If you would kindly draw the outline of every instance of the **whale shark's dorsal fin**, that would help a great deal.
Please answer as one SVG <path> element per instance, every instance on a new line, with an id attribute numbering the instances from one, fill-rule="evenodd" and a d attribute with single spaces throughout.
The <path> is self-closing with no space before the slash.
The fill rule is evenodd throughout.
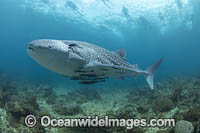
<path id="1" fill-rule="evenodd" d="M 122 48 L 114 51 L 112 52 L 116 54 L 119 56 L 124 60 L 126 60 L 126 53 L 125 49 Z"/>

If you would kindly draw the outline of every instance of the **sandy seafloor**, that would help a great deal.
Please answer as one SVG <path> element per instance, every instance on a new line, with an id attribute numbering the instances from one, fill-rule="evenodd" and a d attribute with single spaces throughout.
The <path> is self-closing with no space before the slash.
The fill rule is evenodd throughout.
<path id="1" fill-rule="evenodd" d="M 27 133 L 31 132 L 36 133 L 174 133 L 172 132 L 179 133 L 199 133 L 200 124 L 200 77 L 196 76 L 184 77 L 174 77 L 163 81 L 157 82 L 154 90 L 149 89 L 148 86 L 137 88 L 132 87 L 128 88 L 111 88 L 99 87 L 95 88 L 84 86 L 79 88 L 65 87 L 60 88 L 55 86 L 53 87 L 46 84 L 37 84 L 26 81 L 18 81 L 6 75 L 1 75 L 0 82 L 0 133 L 12 133 L 17 132 Z M 25 116 L 29 114 L 34 114 L 39 118 L 44 115 L 48 115 L 54 118 L 84 118 L 87 116 L 97 116 L 101 117 L 108 116 L 114 118 L 144 118 L 148 120 L 151 118 L 174 118 L 180 127 L 160 127 L 162 128 L 155 127 L 135 128 L 128 130 L 125 128 L 69 128 L 65 127 L 61 128 L 42 128 L 39 123 L 34 128 L 27 128 L 24 123 Z"/>

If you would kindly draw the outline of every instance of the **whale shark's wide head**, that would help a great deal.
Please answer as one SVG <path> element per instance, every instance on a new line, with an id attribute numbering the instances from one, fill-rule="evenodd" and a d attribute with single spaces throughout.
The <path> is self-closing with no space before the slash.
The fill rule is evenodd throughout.
<path id="1" fill-rule="evenodd" d="M 44 39 L 42 40 L 35 40 L 29 43 L 28 46 L 27 51 L 32 58 L 40 64 L 42 65 L 46 65 L 44 64 L 47 63 L 49 64 L 51 61 L 52 63 L 57 60 L 64 56 L 67 57 L 64 59 L 67 59 L 68 53 L 68 45 L 66 45 L 60 41 L 58 40 L 48 40 Z"/>
<path id="2" fill-rule="evenodd" d="M 65 74 L 65 73 L 69 75 L 69 74 L 74 67 L 75 69 L 74 62 L 71 62 L 73 61 L 69 59 L 69 54 L 72 54 L 69 48 L 71 46 L 69 45 L 68 45 L 62 41 L 58 40 L 53 40 L 43 39 L 41 40 L 35 40 L 29 43 L 27 49 L 28 54 L 38 63 L 42 66 L 49 69 L 50 70 L 56 72 L 60 74 Z M 68 70 L 70 71 L 67 71 Z"/>

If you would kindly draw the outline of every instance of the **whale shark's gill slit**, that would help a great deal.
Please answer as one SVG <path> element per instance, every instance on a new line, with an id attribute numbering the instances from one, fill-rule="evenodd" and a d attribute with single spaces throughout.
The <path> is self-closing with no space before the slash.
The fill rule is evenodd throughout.
<path id="1" fill-rule="evenodd" d="M 112 68 L 116 70 L 120 70 L 120 68 L 114 67 L 112 65 Z"/>

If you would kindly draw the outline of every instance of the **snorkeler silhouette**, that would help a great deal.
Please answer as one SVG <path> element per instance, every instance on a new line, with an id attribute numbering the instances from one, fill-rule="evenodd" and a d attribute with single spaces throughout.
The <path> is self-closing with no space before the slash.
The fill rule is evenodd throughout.
<path id="1" fill-rule="evenodd" d="M 145 17 L 141 16 L 137 19 L 139 19 L 139 23 L 143 25 L 146 31 L 147 30 L 151 28 L 151 26 Z"/>
<path id="2" fill-rule="evenodd" d="M 67 1 L 65 7 L 69 7 L 74 11 L 80 15 L 82 16 L 84 14 L 81 13 L 76 5 L 77 4 L 75 4 L 71 1 Z"/>

